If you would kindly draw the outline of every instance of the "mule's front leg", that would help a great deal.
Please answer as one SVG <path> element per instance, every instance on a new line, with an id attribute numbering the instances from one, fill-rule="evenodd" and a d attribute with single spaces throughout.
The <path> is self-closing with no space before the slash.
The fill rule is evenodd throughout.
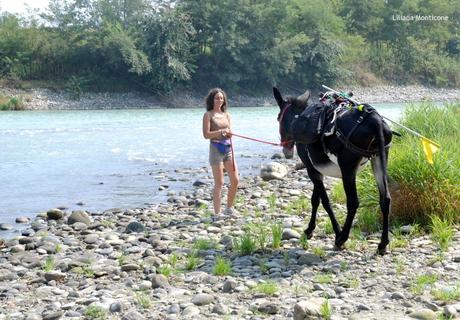
<path id="1" fill-rule="evenodd" d="M 336 237 L 335 243 L 336 247 L 340 249 L 343 248 L 344 243 L 348 240 L 353 221 L 358 207 L 359 207 L 359 201 L 356 188 L 356 171 L 351 173 L 342 175 L 343 185 L 347 200 L 347 213 L 346 220 L 343 226 L 340 236 Z"/>
<path id="2" fill-rule="evenodd" d="M 311 204 L 312 208 L 310 220 L 308 226 L 308 227 L 304 232 L 307 238 L 307 239 L 311 239 L 313 234 L 313 232 L 316 226 L 316 222 L 317 210 L 319 206 L 320 200 L 318 189 L 314 186 L 313 191 L 311 198 Z"/>
<path id="3" fill-rule="evenodd" d="M 317 209 L 319 205 L 320 200 L 329 217 L 331 221 L 332 226 L 337 238 L 341 233 L 341 229 L 337 221 L 329 200 L 325 187 L 323 183 L 323 179 L 322 175 L 318 174 L 309 174 L 310 178 L 314 185 L 313 193 L 311 198 L 312 208 L 312 215 L 309 224 L 308 228 L 305 230 L 305 234 L 311 238 L 314 229 L 316 225 L 316 221 Z"/>

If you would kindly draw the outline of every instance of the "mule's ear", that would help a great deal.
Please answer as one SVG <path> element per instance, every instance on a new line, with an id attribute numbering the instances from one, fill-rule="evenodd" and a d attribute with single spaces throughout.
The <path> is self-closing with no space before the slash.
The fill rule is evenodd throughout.
<path id="1" fill-rule="evenodd" d="M 307 90 L 305 93 L 298 97 L 297 98 L 298 103 L 299 101 L 300 106 L 306 106 L 308 102 L 308 100 L 310 96 L 310 91 Z"/>
<path id="2" fill-rule="evenodd" d="M 274 97 L 277 102 L 278 106 L 282 109 L 284 106 L 285 102 L 278 88 L 274 87 L 273 88 L 273 93 Z"/>

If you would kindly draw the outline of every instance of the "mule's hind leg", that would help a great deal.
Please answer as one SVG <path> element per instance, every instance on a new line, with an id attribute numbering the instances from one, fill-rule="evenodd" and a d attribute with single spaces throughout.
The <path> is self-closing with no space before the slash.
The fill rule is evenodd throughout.
<path id="1" fill-rule="evenodd" d="M 378 247 L 378 253 L 382 255 L 386 253 L 386 247 L 389 242 L 389 238 L 388 234 L 389 230 L 389 219 L 391 199 L 390 194 L 388 187 L 386 172 L 385 168 L 382 168 L 382 163 L 378 157 L 374 157 L 371 162 L 373 171 L 377 184 L 379 192 L 380 202 L 380 206 L 383 216 L 383 228 L 382 232 L 381 241 Z"/>

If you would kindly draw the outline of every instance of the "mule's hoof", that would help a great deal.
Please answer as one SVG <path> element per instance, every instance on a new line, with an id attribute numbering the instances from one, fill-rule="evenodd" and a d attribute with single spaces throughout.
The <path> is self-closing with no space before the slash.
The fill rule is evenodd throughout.
<path id="1" fill-rule="evenodd" d="M 386 247 L 381 248 L 379 244 L 377 251 L 378 254 L 382 256 L 388 253 L 386 249 Z"/>
<path id="2" fill-rule="evenodd" d="M 341 251 L 345 250 L 345 248 L 344 244 L 339 244 L 341 245 L 335 244 L 334 245 L 334 250 L 337 251 Z"/>
<path id="3" fill-rule="evenodd" d="M 305 231 L 304 229 L 304 233 L 307 239 L 309 240 L 311 239 L 313 235 L 313 231 L 309 232 L 307 228 Z"/>

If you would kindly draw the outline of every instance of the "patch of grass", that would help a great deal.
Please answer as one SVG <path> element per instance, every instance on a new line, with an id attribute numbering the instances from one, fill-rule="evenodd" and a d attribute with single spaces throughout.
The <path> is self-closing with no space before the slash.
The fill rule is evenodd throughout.
<path id="1" fill-rule="evenodd" d="M 274 223 L 271 227 L 272 235 L 272 247 L 275 249 L 280 248 L 281 244 L 282 234 L 283 229 L 282 225 L 278 223 Z"/>
<path id="2" fill-rule="evenodd" d="M 302 231 L 301 236 L 299 240 L 299 243 L 301 247 L 303 250 L 307 250 L 309 248 L 309 244 L 308 239 L 305 233 L 303 232 Z"/>
<path id="3" fill-rule="evenodd" d="M 268 262 L 264 259 L 263 259 L 259 261 L 259 267 L 262 274 L 268 274 L 269 269 L 266 263 Z"/>
<path id="4" fill-rule="evenodd" d="M 402 259 L 399 258 L 394 260 L 395 266 L 396 275 L 400 276 L 400 275 L 404 274 L 403 273 L 406 269 L 406 265 Z"/>
<path id="5" fill-rule="evenodd" d="M 325 222 L 324 226 L 325 230 L 324 228 L 326 234 L 329 235 L 334 234 L 334 232 L 331 220 L 328 217 Z"/>
<path id="6" fill-rule="evenodd" d="M 432 286 L 437 280 L 437 275 L 423 274 L 412 279 L 410 287 L 410 291 L 414 294 L 419 295 L 423 294 L 423 293 L 428 286 Z"/>
<path id="7" fill-rule="evenodd" d="M 262 224 L 258 224 L 256 227 L 257 237 L 256 236 L 256 241 L 258 245 L 261 250 L 265 250 L 266 249 L 266 245 L 268 241 L 268 233 L 266 225 Z"/>
<path id="8" fill-rule="evenodd" d="M 304 195 L 302 195 L 295 200 L 291 202 L 287 208 L 287 213 L 290 214 L 294 214 L 299 215 L 306 214 L 310 207 L 310 203 L 308 198 Z"/>
<path id="9" fill-rule="evenodd" d="M 449 220 L 436 216 L 431 216 L 431 237 L 433 241 L 437 244 L 441 251 L 442 252 L 446 252 L 452 240 L 455 231 Z"/>
<path id="10" fill-rule="evenodd" d="M 173 270 L 171 266 L 167 264 L 165 264 L 160 266 L 159 266 L 157 270 L 159 274 L 161 274 L 167 277 L 169 277 L 173 272 Z"/>
<path id="11" fill-rule="evenodd" d="M 361 283 L 360 278 L 358 276 L 354 276 L 350 278 L 347 278 L 346 285 L 351 288 L 355 289 L 359 288 L 359 287 Z"/>
<path id="12" fill-rule="evenodd" d="M 357 226 L 363 231 L 369 233 L 377 232 L 380 228 L 380 215 L 379 211 L 363 210 L 358 214 Z"/>
<path id="13" fill-rule="evenodd" d="M 42 267 L 42 270 L 46 272 L 50 272 L 50 271 L 54 270 L 55 266 L 55 261 L 53 256 L 48 256 L 45 261 Z"/>
<path id="14" fill-rule="evenodd" d="M 326 301 L 321 305 L 320 310 L 319 310 L 322 317 L 322 319 L 329 320 L 331 319 L 333 312 L 332 306 L 330 304 L 328 299 L 326 299 Z"/>
<path id="15" fill-rule="evenodd" d="M 176 268 L 176 266 L 179 260 L 179 256 L 177 254 L 173 253 L 172 253 L 169 258 L 169 262 L 172 267 L 172 268 Z"/>
<path id="16" fill-rule="evenodd" d="M 313 282 L 319 283 L 322 284 L 331 284 L 332 282 L 332 276 L 329 274 L 318 274 L 313 278 Z"/>
<path id="17" fill-rule="evenodd" d="M 90 319 L 97 319 L 99 320 L 108 319 L 108 315 L 106 310 L 100 306 L 92 305 L 85 309 L 84 316 Z"/>
<path id="18" fill-rule="evenodd" d="M 121 266 L 125 264 L 127 258 L 126 255 L 125 256 L 122 252 L 117 258 L 117 259 L 119 266 Z"/>
<path id="19" fill-rule="evenodd" d="M 136 293 L 136 298 L 135 296 L 136 303 L 144 309 L 150 309 L 152 306 L 152 302 L 149 296 L 144 292 L 138 292 L 140 293 Z"/>
<path id="20" fill-rule="evenodd" d="M 192 251 L 189 255 L 187 255 L 185 263 L 185 269 L 189 271 L 195 270 L 199 265 L 202 261 L 197 255 L 196 251 Z"/>
<path id="21" fill-rule="evenodd" d="M 198 238 L 200 239 L 196 239 L 194 243 L 193 248 L 197 250 L 206 250 L 215 249 L 218 247 L 218 243 L 215 241 L 210 239 Z"/>
<path id="22" fill-rule="evenodd" d="M 248 255 L 255 251 L 256 249 L 256 243 L 254 238 L 250 230 L 248 228 L 243 235 L 239 239 L 237 238 L 234 239 L 234 247 L 240 255 Z"/>
<path id="23" fill-rule="evenodd" d="M 90 265 L 86 265 L 81 267 L 76 267 L 72 269 L 72 272 L 82 275 L 88 278 L 94 278 L 94 270 L 92 269 Z"/>
<path id="24" fill-rule="evenodd" d="M 460 300 L 460 284 L 457 284 L 455 287 L 446 289 L 432 289 L 431 293 L 435 299 L 447 303 L 455 301 Z"/>
<path id="25" fill-rule="evenodd" d="M 325 252 L 324 248 L 320 247 L 314 247 L 313 249 L 312 247 L 313 254 L 314 254 L 319 257 L 321 258 L 325 258 L 326 254 L 326 250 Z"/>
<path id="26" fill-rule="evenodd" d="M 100 222 L 104 227 L 111 228 L 111 230 L 114 226 L 115 225 L 114 222 L 113 222 L 109 220 L 103 220 Z"/>
<path id="27" fill-rule="evenodd" d="M 269 206 L 270 212 L 274 212 L 276 210 L 276 206 L 277 198 L 275 193 L 272 193 L 267 199 L 268 204 Z"/>
<path id="28" fill-rule="evenodd" d="M 217 258 L 216 256 L 215 264 L 213 270 L 213 274 L 219 276 L 225 276 L 231 274 L 232 270 L 232 266 L 230 260 L 228 260 L 222 257 L 218 256 Z"/>
<path id="29" fill-rule="evenodd" d="M 257 284 L 257 285 L 253 290 L 256 292 L 261 293 L 267 296 L 271 296 L 275 295 L 278 291 L 278 285 L 273 281 L 269 280 L 269 281 L 264 282 Z"/>

